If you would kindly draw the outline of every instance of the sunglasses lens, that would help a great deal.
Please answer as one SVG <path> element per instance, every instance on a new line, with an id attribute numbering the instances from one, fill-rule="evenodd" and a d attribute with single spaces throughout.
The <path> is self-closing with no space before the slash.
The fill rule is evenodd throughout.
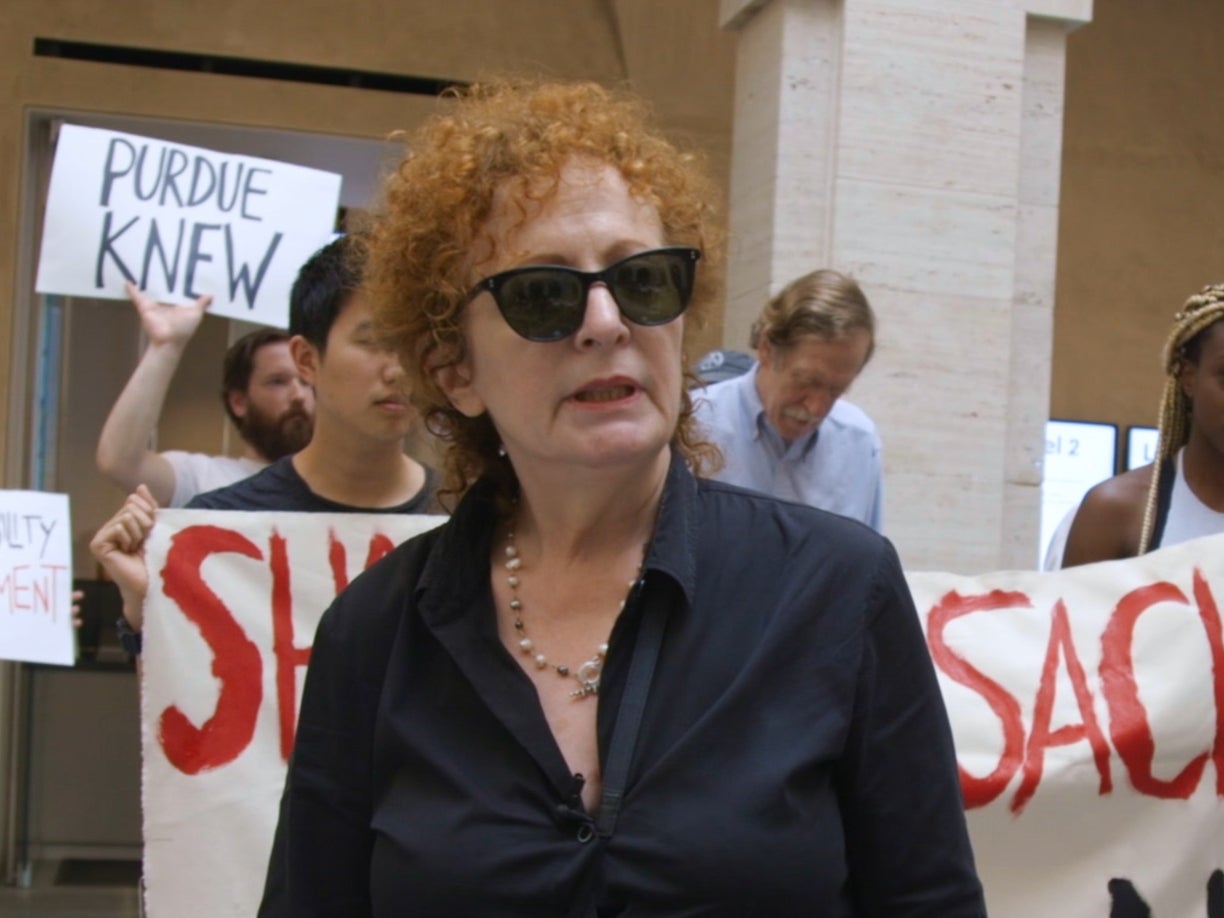
<path id="1" fill-rule="evenodd" d="M 496 294 L 496 301 L 506 321 L 517 334 L 534 341 L 556 341 L 574 333 L 580 327 L 585 306 L 584 287 L 580 278 L 564 271 L 551 268 L 542 268 L 537 271 L 523 271 L 507 278 L 500 284 Z"/>
<path id="2" fill-rule="evenodd" d="M 679 248 L 652 250 L 629 257 L 600 272 L 584 272 L 571 268 L 545 265 L 537 268 L 514 269 L 488 278 L 472 291 L 487 290 L 491 292 L 504 319 L 515 332 L 526 339 L 539 342 L 557 341 L 574 334 L 583 324 L 590 285 L 598 280 L 606 283 L 621 313 L 635 324 L 651 326 L 665 324 L 677 318 L 687 307 L 693 291 L 696 259 L 700 257 L 696 250 Z"/>
<path id="3" fill-rule="evenodd" d="M 659 251 L 643 253 L 624 260 L 612 268 L 607 283 L 622 313 L 633 322 L 642 325 L 658 325 L 667 323 L 678 317 L 688 305 L 693 285 L 694 261 L 686 252 Z"/>

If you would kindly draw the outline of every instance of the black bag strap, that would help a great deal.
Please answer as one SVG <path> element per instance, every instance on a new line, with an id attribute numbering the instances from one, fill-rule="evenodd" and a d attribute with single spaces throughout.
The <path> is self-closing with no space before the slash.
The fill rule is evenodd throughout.
<path id="1" fill-rule="evenodd" d="M 657 583 L 648 595 L 636 639 L 626 684 L 613 730 L 599 811 L 596 821 L 596 830 L 599 836 L 606 839 L 613 834 L 624 794 L 633 755 L 662 642 L 666 622 L 669 590 L 664 583 Z"/>

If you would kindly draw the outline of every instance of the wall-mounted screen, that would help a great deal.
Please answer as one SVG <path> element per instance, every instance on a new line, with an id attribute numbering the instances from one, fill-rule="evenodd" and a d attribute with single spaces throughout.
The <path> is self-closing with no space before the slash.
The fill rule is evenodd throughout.
<path id="1" fill-rule="evenodd" d="M 1158 438 L 1158 428 L 1146 426 L 1129 426 L 1126 432 L 1126 469 L 1129 470 L 1150 464 L 1155 461 Z"/>
<path id="2" fill-rule="evenodd" d="M 1041 529 L 1038 560 L 1040 565 L 1046 561 L 1051 542 L 1064 520 L 1078 505 L 1084 493 L 1095 484 L 1113 475 L 1117 466 L 1118 428 L 1111 423 L 1059 420 L 1049 420 L 1045 429 L 1045 451 L 1042 490 Z M 1065 526 L 1057 546 L 1057 558 L 1061 559 L 1061 540 L 1065 540 Z"/>

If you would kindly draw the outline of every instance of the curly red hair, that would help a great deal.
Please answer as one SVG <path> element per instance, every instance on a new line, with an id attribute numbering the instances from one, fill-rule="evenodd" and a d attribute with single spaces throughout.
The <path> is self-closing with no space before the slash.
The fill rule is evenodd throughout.
<path id="1" fill-rule="evenodd" d="M 640 98 L 591 83 L 503 82 L 477 85 L 458 91 L 447 111 L 434 116 L 409 138 L 404 158 L 384 183 L 381 203 L 364 238 L 366 288 L 378 322 L 400 354 L 409 377 L 414 400 L 430 430 L 444 441 L 442 494 L 459 495 L 480 475 L 494 475 L 510 493 L 516 488 L 512 468 L 498 457 L 499 438 L 488 415 L 470 419 L 454 409 L 435 379 L 439 369 L 461 361 L 466 353 L 461 321 L 476 252 L 482 261 L 497 256 L 497 242 L 485 231 L 496 191 L 506 185 L 525 202 L 550 198 L 565 164 L 577 156 L 607 163 L 621 172 L 633 196 L 653 206 L 660 216 L 666 244 L 696 246 L 703 254 L 685 328 L 699 327 L 717 296 L 722 261 L 713 206 L 719 195 L 694 154 L 683 152 L 661 134 Z M 687 390 L 672 443 L 697 472 L 717 462 L 717 451 L 698 437 Z M 686 346 L 683 369 L 686 380 L 696 382 Z"/>

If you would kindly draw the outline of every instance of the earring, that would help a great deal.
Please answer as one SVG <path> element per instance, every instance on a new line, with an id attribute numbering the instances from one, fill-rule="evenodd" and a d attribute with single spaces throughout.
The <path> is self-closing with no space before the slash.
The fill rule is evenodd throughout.
<path id="1" fill-rule="evenodd" d="M 505 458 L 507 454 L 504 445 L 499 444 L 497 451 L 497 455 L 501 458 Z"/>

